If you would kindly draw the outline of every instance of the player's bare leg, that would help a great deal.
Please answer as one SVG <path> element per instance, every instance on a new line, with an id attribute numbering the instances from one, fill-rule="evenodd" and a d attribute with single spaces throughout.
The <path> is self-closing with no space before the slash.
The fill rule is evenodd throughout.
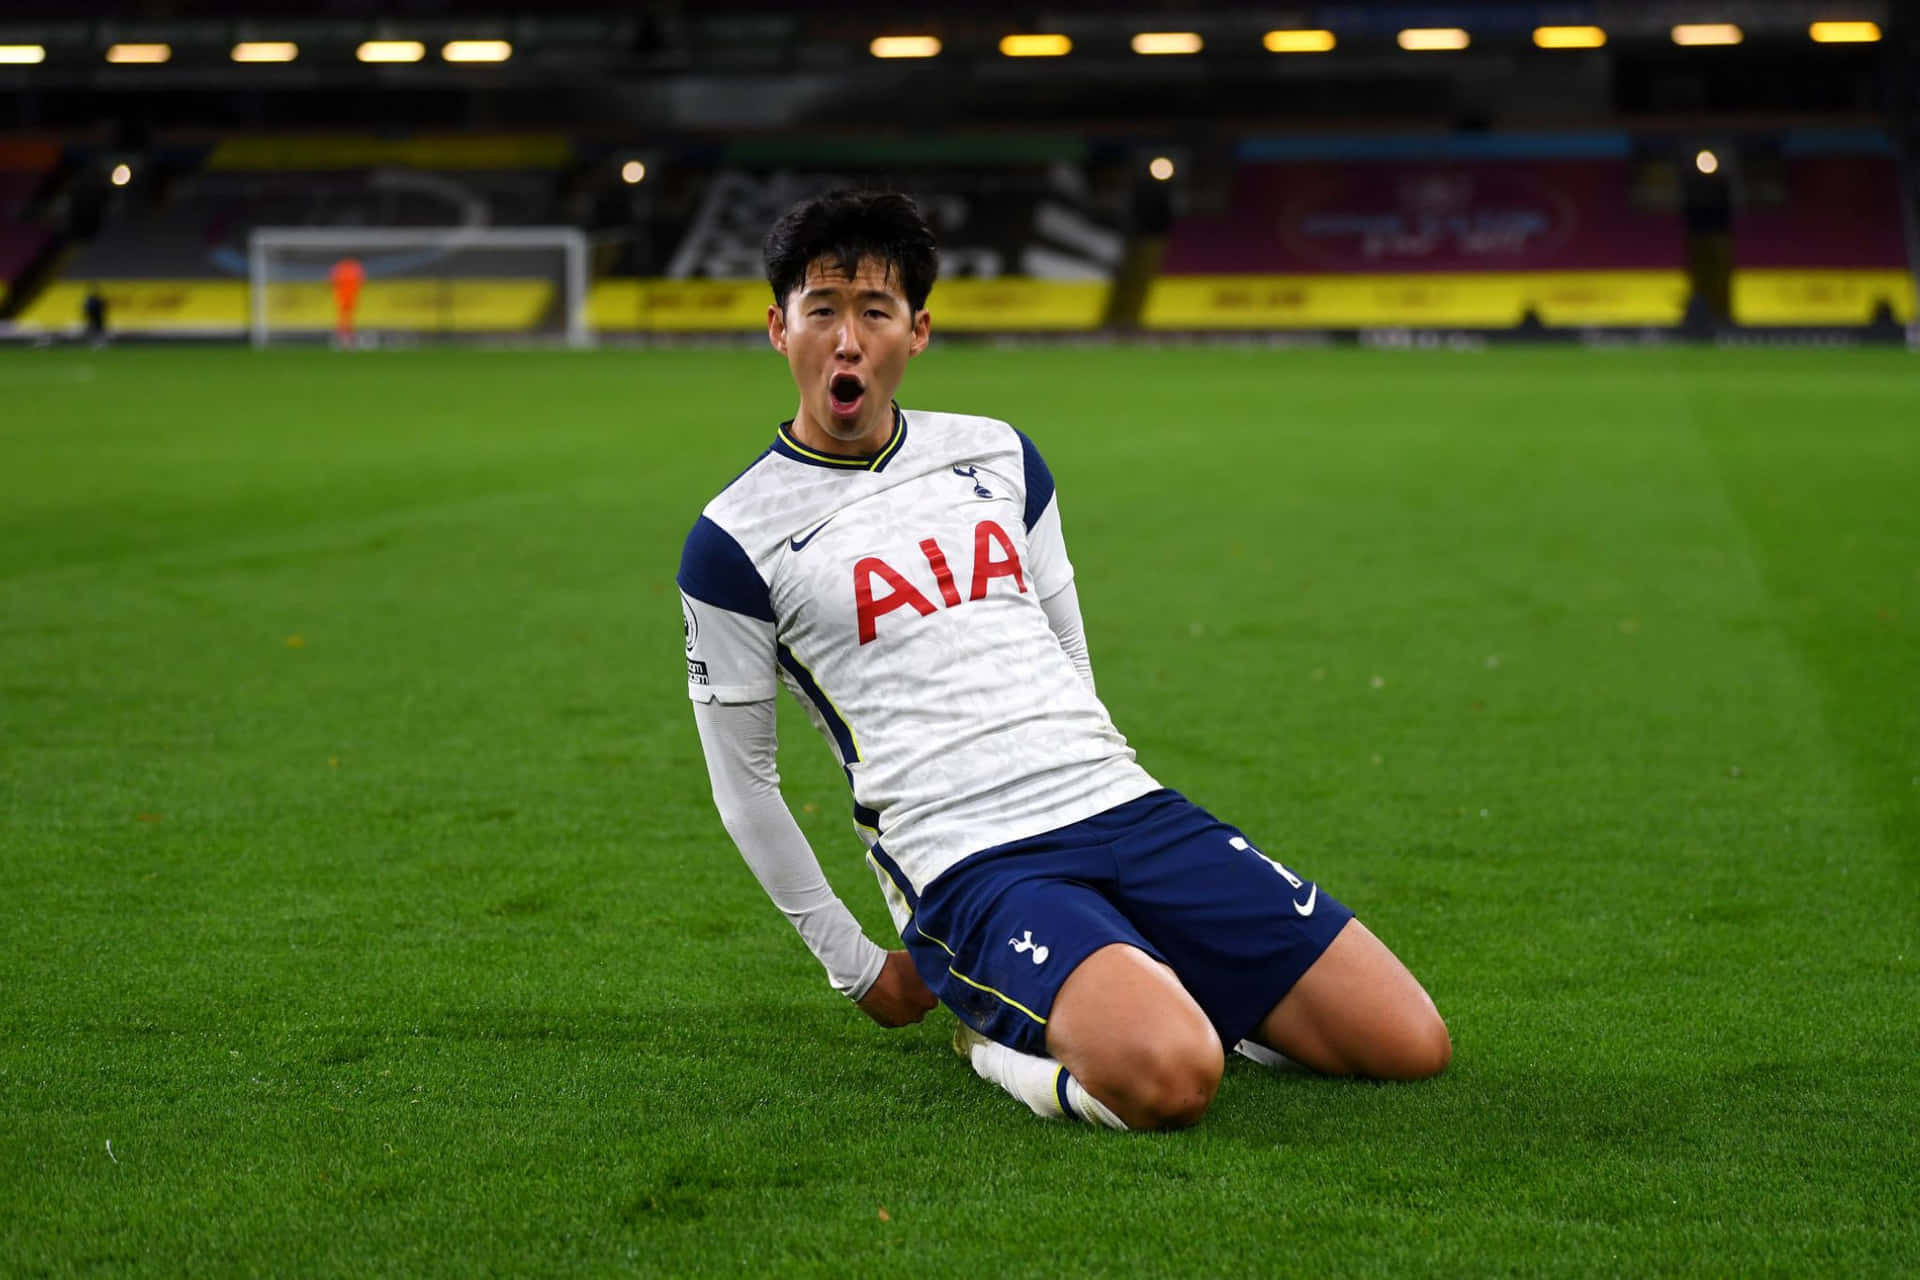
<path id="1" fill-rule="evenodd" d="M 1450 1036 L 1431 998 L 1404 965 L 1357 919 L 1349 921 L 1319 958 L 1262 1022 L 1252 1038 L 1301 1066 L 1327 1075 L 1346 1075 L 1388 1080 L 1420 1080 L 1440 1073 L 1451 1059 Z"/>
<path id="2" fill-rule="evenodd" d="M 1223 1073 L 1224 1057 L 1221 1043 L 1207 1017 L 1169 968 L 1135 947 L 1115 942 L 1096 951 L 1071 972 L 1055 999 L 1047 1025 L 1047 1047 L 1080 1085 L 1133 1129 L 1181 1128 L 1197 1123 L 1211 1102 Z"/>

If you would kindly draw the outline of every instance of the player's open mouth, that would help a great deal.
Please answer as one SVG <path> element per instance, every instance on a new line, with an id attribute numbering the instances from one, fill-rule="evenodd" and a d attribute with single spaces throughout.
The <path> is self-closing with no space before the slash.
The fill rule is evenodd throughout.
<path id="1" fill-rule="evenodd" d="M 858 376 L 850 373 L 841 373 L 833 376 L 829 384 L 830 408 L 837 417 L 850 418 L 856 414 L 864 399 L 865 385 Z"/>

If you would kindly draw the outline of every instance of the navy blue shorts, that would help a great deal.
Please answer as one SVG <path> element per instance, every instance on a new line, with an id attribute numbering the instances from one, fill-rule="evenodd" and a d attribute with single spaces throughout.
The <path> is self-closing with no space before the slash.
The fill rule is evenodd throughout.
<path id="1" fill-rule="evenodd" d="M 1074 968 L 1095 951 L 1114 942 L 1130 944 L 1168 965 L 1204 1011 L 1228 1050 L 1253 1030 L 1323 952 L 1354 913 L 1315 886 L 1262 855 L 1239 831 L 1165 788 L 1062 829 L 981 851 L 938 876 L 917 903 L 903 937 L 919 973 L 937 996 L 974 1029 L 1025 1054 L 1045 1055 L 1046 1022 L 1058 991 Z"/>

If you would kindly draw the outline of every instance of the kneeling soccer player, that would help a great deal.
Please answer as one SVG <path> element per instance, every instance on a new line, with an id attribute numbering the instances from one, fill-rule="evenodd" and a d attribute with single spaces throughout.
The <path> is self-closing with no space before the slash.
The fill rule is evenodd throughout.
<path id="1" fill-rule="evenodd" d="M 977 1071 L 1040 1112 L 1120 1128 L 1171 1128 L 1197 1122 L 1221 1082 L 1225 1046 L 1327 1073 L 1410 1080 L 1439 1073 L 1450 1058 L 1449 1034 L 1423 987 L 1347 908 L 1142 770 L 1096 695 L 1051 474 L 1031 440 L 993 418 L 903 410 L 892 399 L 908 364 L 929 342 L 928 298 L 938 267 L 933 236 L 911 201 L 901 195 L 840 191 L 795 205 L 766 239 L 769 337 L 798 384 L 798 409 L 761 456 L 706 506 L 687 539 L 680 568 L 690 694 L 720 816 L 756 876 L 828 971 L 831 983 L 883 1027 L 918 1022 L 939 999 L 964 1023 L 955 1040 Z M 868 940 L 830 887 L 778 790 L 774 696 L 784 682 L 834 749 L 852 788 L 855 818 L 906 949 L 889 952 Z"/>

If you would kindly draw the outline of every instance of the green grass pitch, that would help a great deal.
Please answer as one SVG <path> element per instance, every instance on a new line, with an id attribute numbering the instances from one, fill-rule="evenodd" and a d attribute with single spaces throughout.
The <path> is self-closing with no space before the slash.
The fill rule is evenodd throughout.
<path id="1" fill-rule="evenodd" d="M 555 353 L 128 350 L 0 353 L 0 1273 L 1098 1275 L 1613 1273 L 1882 1274 L 1920 1269 L 1920 363 L 1900 352 L 1048 350 L 937 346 L 910 371 L 903 404 L 1005 416 L 1035 436 L 1055 469 L 1101 692 L 1146 765 L 1351 903 L 1429 986 L 1455 1035 L 1455 1065 L 1438 1081 L 1402 1088 L 1272 1075 L 1235 1060 L 1204 1126 L 1177 1136 L 1120 1136 L 1038 1121 L 950 1055 L 948 1015 L 884 1033 L 837 997 L 735 855 L 712 810 L 684 692 L 673 570 L 689 522 L 792 410 L 784 365 L 764 350 Z M 782 713 L 786 792 L 834 880 L 876 937 L 892 940 L 828 754 L 790 705 Z"/>

